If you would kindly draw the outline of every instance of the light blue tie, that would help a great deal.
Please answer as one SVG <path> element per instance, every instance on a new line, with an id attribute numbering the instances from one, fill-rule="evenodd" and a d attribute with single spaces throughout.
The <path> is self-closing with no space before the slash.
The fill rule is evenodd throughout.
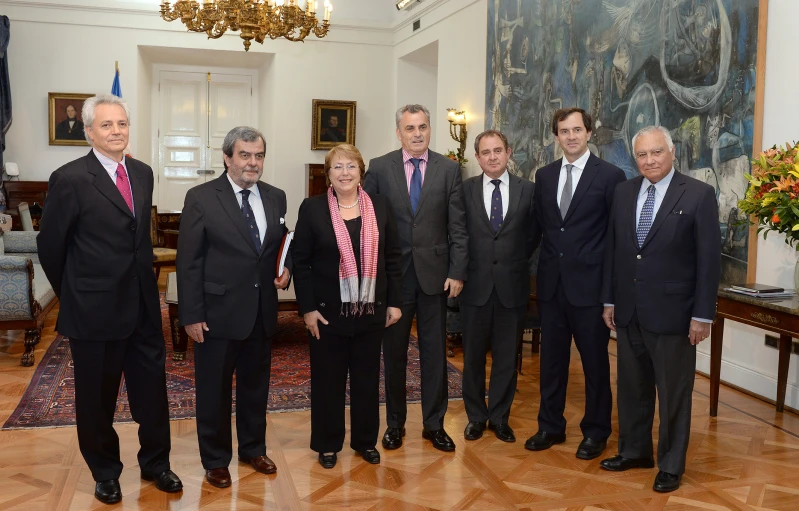
<path id="1" fill-rule="evenodd" d="M 420 168 L 421 159 L 415 158 L 411 158 L 410 161 L 413 164 L 414 168 L 411 178 L 409 194 L 410 192 L 410 199 L 412 210 L 415 216 L 417 210 L 422 188 L 422 178 Z"/>
<path id="2" fill-rule="evenodd" d="M 642 208 L 637 228 L 637 239 L 639 248 L 642 246 L 652 225 L 655 201 L 655 187 L 652 183 L 647 189 L 648 194 Z"/>

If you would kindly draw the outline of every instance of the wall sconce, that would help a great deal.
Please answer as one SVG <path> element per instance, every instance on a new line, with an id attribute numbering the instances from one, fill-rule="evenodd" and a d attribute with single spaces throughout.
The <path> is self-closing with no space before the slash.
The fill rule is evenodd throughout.
<path id="1" fill-rule="evenodd" d="M 465 111 L 457 111 L 453 108 L 447 108 L 447 119 L 450 124 L 450 134 L 453 139 L 460 144 L 459 149 L 459 155 L 461 158 L 465 154 L 467 134 L 466 123 L 466 116 Z"/>

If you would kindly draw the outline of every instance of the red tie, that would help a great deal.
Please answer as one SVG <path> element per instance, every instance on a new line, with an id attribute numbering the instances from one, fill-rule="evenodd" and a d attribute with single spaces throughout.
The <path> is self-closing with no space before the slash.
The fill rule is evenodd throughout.
<path id="1" fill-rule="evenodd" d="M 117 167 L 116 176 L 116 185 L 126 203 L 131 211 L 133 213 L 133 204 L 131 191 L 130 186 L 124 166 L 120 162 Z"/>

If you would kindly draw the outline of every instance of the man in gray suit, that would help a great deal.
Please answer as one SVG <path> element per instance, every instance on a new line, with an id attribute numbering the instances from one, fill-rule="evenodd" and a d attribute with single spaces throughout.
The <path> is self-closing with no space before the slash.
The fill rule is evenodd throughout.
<path id="1" fill-rule="evenodd" d="M 715 315 L 717 291 L 720 276 L 721 238 L 715 191 L 710 185 L 679 173 L 673 167 L 674 147 L 669 131 L 663 127 L 648 126 L 633 137 L 634 154 L 641 176 L 617 185 L 608 227 L 601 297 L 605 305 L 603 316 L 608 328 L 617 331 L 619 454 L 600 463 L 604 470 L 616 471 L 654 467 L 652 431 L 657 391 L 659 406 L 658 472 L 653 487 L 655 491 L 668 492 L 678 489 L 685 467 L 690 431 L 692 398 L 697 344 L 707 338 Z"/>
<path id="2" fill-rule="evenodd" d="M 459 295 L 466 277 L 467 255 L 467 238 L 461 174 L 457 163 L 429 149 L 430 135 L 430 114 L 424 106 L 412 104 L 400 108 L 396 114 L 396 133 L 402 148 L 370 161 L 364 184 L 366 193 L 386 195 L 394 210 L 402 246 L 402 318 L 386 330 L 383 342 L 385 378 L 387 429 L 382 440 L 383 447 L 390 450 L 401 447 L 407 414 L 406 383 L 407 352 L 412 321 L 416 315 L 421 366 L 423 437 L 431 441 L 434 447 L 445 452 L 455 451 L 455 444 L 443 428 L 443 421 L 447 408 L 448 385 L 445 350 L 446 298 Z"/>
<path id="3" fill-rule="evenodd" d="M 516 348 L 522 334 L 525 312 L 529 297 L 529 262 L 537 235 L 530 226 L 535 226 L 533 200 L 535 183 L 509 174 L 507 164 L 512 151 L 505 135 L 498 131 L 489 130 L 478 135 L 475 141 L 476 158 L 484 173 L 464 181 L 464 187 L 470 259 L 465 287 L 459 299 L 463 321 L 464 370 L 463 375 L 463 398 L 469 422 L 464 431 L 465 440 L 476 440 L 482 437 L 487 422 L 500 441 L 515 442 L 515 435 L 508 422 L 516 387 Z M 492 360 L 488 405 L 485 400 L 486 352 L 491 348 Z"/>

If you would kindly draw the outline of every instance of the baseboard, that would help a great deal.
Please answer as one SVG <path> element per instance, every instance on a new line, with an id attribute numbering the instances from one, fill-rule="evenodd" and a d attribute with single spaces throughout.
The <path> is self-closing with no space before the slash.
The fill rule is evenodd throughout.
<path id="1" fill-rule="evenodd" d="M 776 377 L 763 374 L 746 367 L 722 359 L 721 376 L 722 383 L 772 402 L 776 399 L 777 385 Z M 789 382 L 786 391 L 785 406 L 794 409 L 799 409 L 799 386 Z M 696 370 L 709 375 L 710 369 L 710 358 L 708 354 L 697 352 Z"/>

